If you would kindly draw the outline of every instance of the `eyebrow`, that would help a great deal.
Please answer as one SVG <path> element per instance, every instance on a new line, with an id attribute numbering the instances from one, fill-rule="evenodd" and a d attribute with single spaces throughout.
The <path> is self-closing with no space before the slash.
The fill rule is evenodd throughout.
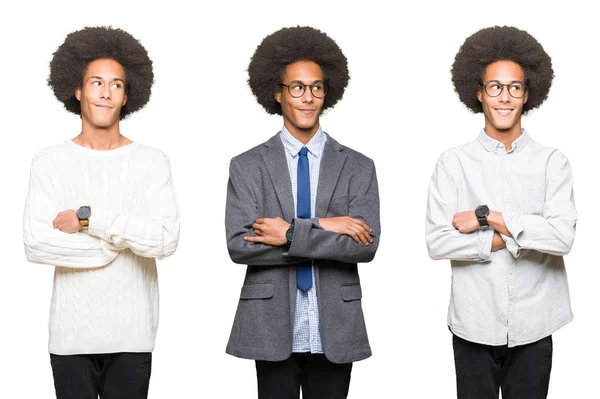
<path id="1" fill-rule="evenodd" d="M 288 84 L 295 83 L 300 83 L 304 85 L 309 85 L 309 84 L 302 82 L 304 81 L 298 80 L 293 80 Z M 324 83 L 324 81 L 322 80 L 315 80 L 310 84 L 320 83 Z"/>
<path id="2" fill-rule="evenodd" d="M 522 81 L 518 80 L 514 80 L 509 83 L 505 83 L 507 84 L 511 84 L 518 83 L 525 85 L 526 84 Z M 489 83 L 494 82 L 503 83 L 500 80 L 496 79 L 492 79 L 486 82 Z"/>
<path id="3" fill-rule="evenodd" d="M 92 79 L 97 79 L 101 80 L 105 79 L 101 76 L 95 75 L 88 78 L 88 81 Z M 113 81 L 119 81 L 124 83 L 124 80 L 120 78 L 116 77 L 111 80 Z"/>

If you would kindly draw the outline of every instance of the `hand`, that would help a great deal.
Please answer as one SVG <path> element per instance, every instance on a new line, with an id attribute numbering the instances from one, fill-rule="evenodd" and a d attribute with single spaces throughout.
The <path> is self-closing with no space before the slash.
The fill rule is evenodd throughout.
<path id="1" fill-rule="evenodd" d="M 373 231 L 364 221 L 347 216 L 340 216 L 342 217 L 320 218 L 318 219 L 319 223 L 323 230 L 330 231 L 350 236 L 355 242 L 365 244 L 363 245 L 368 245 L 374 241 L 369 234 Z"/>
<path id="2" fill-rule="evenodd" d="M 78 218 L 75 210 L 66 210 L 58 213 L 56 217 L 53 221 L 53 228 L 56 228 L 63 232 L 67 233 L 71 233 L 79 231 L 81 229 L 81 225 Z"/>
<path id="3" fill-rule="evenodd" d="M 470 233 L 475 231 L 479 229 L 480 225 L 478 220 L 475 214 L 474 210 L 469 210 L 456 213 L 453 218 L 452 225 L 462 233 Z"/>
<path id="4" fill-rule="evenodd" d="M 506 243 L 499 233 L 496 231 L 494 231 L 492 244 L 491 251 L 494 252 L 498 250 L 502 249 L 506 247 Z"/>
<path id="5" fill-rule="evenodd" d="M 286 221 L 279 217 L 275 218 L 258 218 L 253 226 L 253 229 L 256 236 L 247 236 L 243 239 L 250 242 L 261 243 L 276 246 L 287 244 L 286 233 L 290 225 Z"/>

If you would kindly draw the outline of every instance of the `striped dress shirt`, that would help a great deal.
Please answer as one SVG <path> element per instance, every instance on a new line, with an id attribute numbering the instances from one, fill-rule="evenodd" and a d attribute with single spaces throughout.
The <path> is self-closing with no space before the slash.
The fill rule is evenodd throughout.
<path id="1" fill-rule="evenodd" d="M 313 284 L 307 292 L 302 292 L 299 288 L 297 290 L 293 337 L 293 352 L 323 353 L 322 344 L 319 328 L 319 313 L 315 283 L 315 267 L 313 263 L 311 269 Z M 327 137 L 320 128 L 307 144 L 310 174 L 311 218 L 315 218 L 315 212 L 320 163 Z M 295 138 L 283 126 L 280 136 L 285 149 L 286 158 L 291 180 L 294 201 L 295 215 L 297 212 L 297 165 L 299 157 L 298 153 L 304 144 Z"/>

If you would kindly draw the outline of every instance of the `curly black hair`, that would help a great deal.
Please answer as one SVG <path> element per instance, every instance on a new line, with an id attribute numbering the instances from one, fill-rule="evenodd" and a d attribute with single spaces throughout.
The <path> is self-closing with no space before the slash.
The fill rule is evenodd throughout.
<path id="1" fill-rule="evenodd" d="M 120 120 L 144 107 L 149 100 L 154 77 L 152 63 L 146 50 L 138 40 L 124 30 L 108 27 L 87 27 L 81 30 L 70 33 L 66 38 L 63 44 L 56 50 L 50 63 L 50 72 L 48 83 L 58 100 L 62 102 L 67 110 L 78 115 L 82 114 L 80 103 L 75 96 L 76 89 L 82 87 L 84 75 L 87 67 L 91 62 L 100 59 L 111 59 L 117 61 L 123 68 L 125 72 L 125 88 L 127 95 L 127 103 L 120 110 Z"/>
<path id="2" fill-rule="evenodd" d="M 324 101 L 322 112 L 334 106 L 342 97 L 350 79 L 346 58 L 335 41 L 319 30 L 308 26 L 302 27 L 296 27 L 284 28 L 264 38 L 252 57 L 248 69 L 248 83 L 259 104 L 261 104 L 269 114 L 282 114 L 281 104 L 274 99 L 274 93 L 282 88 L 279 85 L 287 66 L 297 61 L 312 61 L 319 65 L 323 72 L 327 91 Z"/>
<path id="3" fill-rule="evenodd" d="M 525 113 L 540 106 L 547 98 L 554 76 L 551 59 L 537 40 L 527 32 L 514 27 L 502 26 L 494 26 L 480 30 L 467 38 L 460 48 L 456 56 L 451 70 L 454 87 L 461 101 L 471 110 L 475 113 L 483 112 L 482 104 L 477 98 L 476 93 L 479 88 L 488 65 L 497 61 L 512 61 L 520 65 L 524 73 L 528 94 L 528 101 L 524 104 L 522 112 Z"/>

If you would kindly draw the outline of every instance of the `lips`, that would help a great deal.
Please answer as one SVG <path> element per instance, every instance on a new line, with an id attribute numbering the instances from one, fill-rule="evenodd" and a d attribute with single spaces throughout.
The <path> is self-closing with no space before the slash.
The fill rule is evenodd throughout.
<path id="1" fill-rule="evenodd" d="M 510 108 L 494 108 L 494 110 L 500 114 L 502 116 L 506 116 L 510 114 L 514 109 Z"/>

